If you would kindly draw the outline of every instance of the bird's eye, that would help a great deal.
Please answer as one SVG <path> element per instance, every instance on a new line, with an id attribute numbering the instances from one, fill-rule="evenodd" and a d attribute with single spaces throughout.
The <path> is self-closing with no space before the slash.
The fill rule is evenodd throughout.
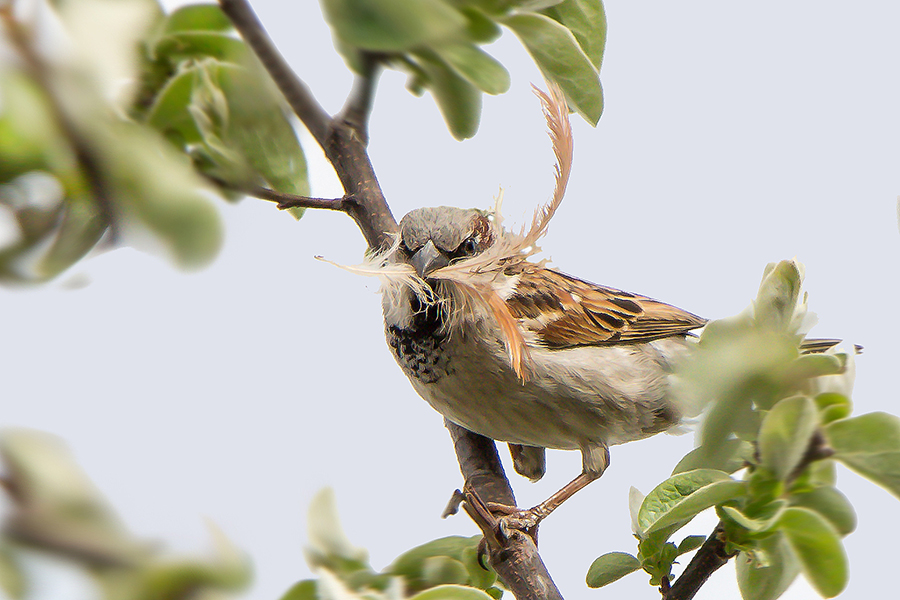
<path id="1" fill-rule="evenodd" d="M 476 241 L 472 238 L 468 238 L 461 244 L 458 251 L 461 255 L 468 256 L 474 255 L 477 249 L 477 245 Z"/>

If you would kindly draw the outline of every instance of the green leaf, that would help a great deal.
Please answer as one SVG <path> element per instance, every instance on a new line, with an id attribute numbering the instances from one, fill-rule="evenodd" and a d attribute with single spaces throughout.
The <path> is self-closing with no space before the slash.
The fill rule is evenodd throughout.
<path id="1" fill-rule="evenodd" d="M 480 91 L 453 71 L 436 54 L 429 52 L 417 52 L 413 54 L 418 60 L 417 64 L 428 77 L 427 85 L 434 97 L 453 137 L 459 141 L 473 137 L 477 131 L 480 119 L 482 98 Z"/>
<path id="2" fill-rule="evenodd" d="M 803 508 L 792 507 L 785 510 L 778 523 L 778 527 L 783 533 L 789 545 L 799 560 L 803 573 L 810 583 L 822 596 L 829 598 L 838 595 L 846 586 L 848 578 L 848 565 L 846 556 L 838 534 L 828 521 L 817 513 Z"/>
<path id="3" fill-rule="evenodd" d="M 508 71 L 496 60 L 473 44 L 447 44 L 435 48 L 435 52 L 461 77 L 488 94 L 501 94 L 507 92 L 511 83 Z"/>
<path id="4" fill-rule="evenodd" d="M 853 532 L 857 524 L 856 514 L 852 505 L 845 495 L 835 488 L 830 486 L 823 486 L 806 493 L 793 494 L 789 499 L 791 505 L 811 509 L 827 519 L 840 535 L 845 536 Z"/>
<path id="5" fill-rule="evenodd" d="M 463 41 L 465 34 L 466 20 L 461 13 L 441 0 L 323 0 L 322 5 L 325 16 L 337 37 L 351 46 L 365 50 L 381 52 L 406 52 L 450 41 Z"/>
<path id="6" fill-rule="evenodd" d="M 602 555 L 593 561 L 586 576 L 586 582 L 589 588 L 597 588 L 602 587 L 619 579 L 641 568 L 641 562 L 634 556 L 630 554 L 621 552 L 612 552 Z"/>
<path id="7" fill-rule="evenodd" d="M 754 306 L 755 319 L 757 323 L 777 331 L 787 331 L 792 321 L 799 296 L 802 281 L 801 266 L 796 261 L 790 260 L 777 263 L 770 263 L 766 268 Z"/>
<path id="8" fill-rule="evenodd" d="M 731 499 L 745 492 L 745 485 L 741 482 L 731 479 L 727 473 L 709 469 L 701 469 L 672 476 L 652 490 L 644 500 L 638 515 L 638 526 L 645 535 L 677 523 L 687 522 L 703 510 Z"/>
<path id="9" fill-rule="evenodd" d="M 700 547 L 706 541 L 706 537 L 702 535 L 692 535 L 684 538 L 677 548 L 677 553 L 679 556 L 692 551 Z"/>
<path id="10" fill-rule="evenodd" d="M 414 595 L 408 600 L 492 600 L 492 597 L 483 591 L 475 588 L 457 585 L 441 585 L 424 591 Z"/>
<path id="11" fill-rule="evenodd" d="M 48 279 L 54 277 L 64 271 L 94 248 L 108 228 L 108 224 L 93 203 L 81 198 L 76 197 L 68 199 L 59 228 L 50 247 L 37 266 L 37 272 L 40 277 Z"/>
<path id="12" fill-rule="evenodd" d="M 171 13 L 166 20 L 164 32 L 169 33 L 187 31 L 213 31 L 224 32 L 232 29 L 232 23 L 217 4 L 193 4 L 180 7 Z"/>
<path id="13" fill-rule="evenodd" d="M 853 470 L 887 489 L 896 496 L 900 498 L 900 418 L 886 413 L 876 412 L 852 418 L 834 421 L 823 429 L 831 447 L 835 450 L 834 458 Z"/>
<path id="14" fill-rule="evenodd" d="M 804 395 L 783 399 L 771 409 L 762 422 L 758 441 L 761 464 L 782 481 L 786 480 L 801 460 L 808 447 L 812 436 L 818 424 L 818 415 L 816 407 L 812 400 Z"/>
<path id="15" fill-rule="evenodd" d="M 743 600 L 774 600 L 782 595 L 792 583 L 801 570 L 799 564 L 781 532 L 757 541 L 757 552 L 750 554 L 742 551 L 736 558 L 736 572 L 738 584 Z"/>
<path id="16" fill-rule="evenodd" d="M 291 587 L 279 600 L 318 600 L 317 589 L 317 582 L 314 580 L 302 580 Z"/>
<path id="17" fill-rule="evenodd" d="M 774 500 L 766 504 L 753 512 L 751 516 L 735 507 L 729 506 L 722 506 L 721 511 L 741 526 L 750 531 L 756 533 L 770 530 L 779 518 L 786 506 L 787 502 L 783 500 Z"/>
<path id="18" fill-rule="evenodd" d="M 544 11 L 545 14 L 558 21 L 570 30 L 593 65 L 597 70 L 601 68 L 607 33 L 607 22 L 602 0 L 566 0 Z"/>
<path id="19" fill-rule="evenodd" d="M 581 48 L 571 31 L 556 21 L 544 15 L 529 13 L 521 13 L 504 18 L 500 21 L 510 28 L 520 39 L 546 78 L 558 84 L 564 93 L 571 108 L 593 125 L 597 124 L 603 109 L 603 96 L 597 71 L 591 61 Z"/>

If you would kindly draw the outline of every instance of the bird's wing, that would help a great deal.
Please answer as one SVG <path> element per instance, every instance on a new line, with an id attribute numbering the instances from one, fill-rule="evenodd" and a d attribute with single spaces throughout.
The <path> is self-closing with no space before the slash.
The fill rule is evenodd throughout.
<path id="1" fill-rule="evenodd" d="M 641 342 L 683 334 L 704 325 L 707 320 L 675 307 L 643 296 L 589 283 L 553 270 L 532 265 L 519 270 L 515 291 L 505 300 L 510 312 L 526 330 L 534 334 L 538 342 L 550 348 L 560 349 L 569 347 Z"/>

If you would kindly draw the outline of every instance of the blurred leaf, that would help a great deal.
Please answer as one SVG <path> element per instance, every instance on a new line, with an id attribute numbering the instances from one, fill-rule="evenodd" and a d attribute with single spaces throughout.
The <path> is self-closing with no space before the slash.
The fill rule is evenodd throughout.
<path id="1" fill-rule="evenodd" d="M 589 588 L 597 588 L 602 587 L 619 579 L 637 570 L 641 569 L 641 562 L 634 556 L 630 554 L 621 552 L 612 552 L 603 555 L 594 560 L 590 567 L 586 577 L 586 582 Z"/>
<path id="2" fill-rule="evenodd" d="M 796 261 L 790 260 L 777 263 L 770 263 L 765 271 L 754 306 L 754 314 L 756 322 L 775 331 L 787 331 L 792 321 L 799 296 L 802 281 L 801 266 Z"/>
<path id="3" fill-rule="evenodd" d="M 492 570 L 485 570 L 477 561 L 477 546 L 482 536 L 467 537 L 451 536 L 431 541 L 410 550 L 397 557 L 390 566 L 383 570 L 385 574 L 402 576 L 409 591 L 415 592 L 433 585 L 430 578 L 436 569 L 442 569 L 449 564 L 456 563 L 464 568 L 467 579 L 458 581 L 487 590 L 496 580 L 496 573 Z M 455 570 L 456 575 L 462 575 L 455 565 L 447 568 Z M 445 562 L 452 559 L 452 563 Z"/>
<path id="4" fill-rule="evenodd" d="M 121 123 L 104 145 L 104 162 L 107 166 L 115 200 L 115 207 L 125 218 L 122 222 L 123 228 L 130 228 L 139 223 L 154 233 L 174 260 L 184 267 L 195 267 L 205 264 L 215 256 L 221 244 L 221 226 L 217 212 L 200 190 L 207 186 L 197 175 L 184 155 L 179 153 L 153 131 L 137 125 Z"/>
<path id="5" fill-rule="evenodd" d="M 446 64 L 467 81 L 481 90 L 489 94 L 502 94 L 509 90 L 510 82 L 509 73 L 499 62 L 473 44 L 465 43 L 447 44 L 434 49 Z"/>
<path id="6" fill-rule="evenodd" d="M 785 510 L 779 521 L 778 526 L 783 533 L 789 545 L 798 559 L 805 576 L 812 586 L 823 596 L 827 598 L 836 596 L 845 588 L 848 578 L 848 566 L 846 556 L 838 534 L 828 522 L 817 513 L 803 508 L 792 507 Z"/>
<path id="7" fill-rule="evenodd" d="M 464 585 L 468 583 L 469 577 L 469 573 L 463 564 L 459 561 L 446 556 L 433 556 L 426 559 L 423 563 L 422 574 L 423 578 L 429 587 L 445 584 L 453 584 Z"/>
<path id="8" fill-rule="evenodd" d="M 165 135 L 179 147 L 197 143 L 202 140 L 202 135 L 188 109 L 191 103 L 194 88 L 197 83 L 198 73 L 196 68 L 192 67 L 184 70 L 170 79 L 158 94 L 146 117 L 146 122 Z"/>
<path id="9" fill-rule="evenodd" d="M 641 507 L 638 518 L 638 526 L 644 534 L 660 530 L 675 523 L 686 522 L 707 508 L 731 499 L 745 492 L 745 484 L 732 479 L 724 472 L 708 469 L 701 469 L 673 476 L 659 485 L 646 496 Z"/>
<path id="10" fill-rule="evenodd" d="M 165 32 L 170 33 L 184 31 L 215 31 L 224 32 L 232 29 L 232 24 L 217 4 L 191 4 L 176 9 L 167 17 L 165 25 Z"/>
<path id="11" fill-rule="evenodd" d="M 318 600 L 317 588 L 317 584 L 315 580 L 303 580 L 292 586 L 279 600 Z"/>
<path id="12" fill-rule="evenodd" d="M 593 125 L 597 124 L 603 109 L 603 98 L 597 71 L 572 34 L 566 27 L 544 15 L 529 13 L 522 13 L 503 18 L 501 22 L 510 28 L 520 39 L 540 69 L 545 78 L 558 84 L 563 91 L 571 108 Z"/>
<path id="13" fill-rule="evenodd" d="M 544 11 L 546 15 L 558 21 L 570 30 L 593 65 L 598 71 L 601 67 L 607 32 L 607 23 L 604 8 L 601 0 L 565 0 Z"/>
<path id="14" fill-rule="evenodd" d="M 778 478 L 784 482 L 799 464 L 805 453 L 818 423 L 818 415 L 816 407 L 810 398 L 803 396 L 794 396 L 780 401 L 772 408 L 763 420 L 758 440 L 761 465 L 768 469 Z"/>
<path id="15" fill-rule="evenodd" d="M 793 382 L 800 383 L 807 379 L 830 375 L 834 375 L 842 373 L 844 369 L 844 363 L 839 356 L 833 354 L 818 353 L 802 355 L 789 365 L 785 375 L 786 380 Z"/>
<path id="16" fill-rule="evenodd" d="M 850 501 L 836 488 L 828 486 L 823 486 L 808 492 L 791 495 L 789 499 L 791 505 L 811 509 L 827 519 L 840 535 L 845 536 L 853 532 L 857 524 L 856 514 Z"/>
<path id="17" fill-rule="evenodd" d="M 852 412 L 852 403 L 849 398 L 842 394 L 831 392 L 818 394 L 814 399 L 820 411 L 820 420 L 824 424 L 849 417 Z"/>
<path id="18" fill-rule="evenodd" d="M 692 551 L 700 547 L 706 541 L 706 537 L 702 535 L 692 535 L 684 538 L 679 544 L 677 548 L 677 553 L 679 556 Z"/>
<path id="19" fill-rule="evenodd" d="M 154 47 L 154 52 L 157 58 L 162 58 L 175 63 L 185 59 L 199 59 L 209 57 L 237 64 L 245 64 L 249 59 L 249 50 L 243 41 L 226 34 L 209 31 L 183 31 L 169 34 L 161 38 Z"/>
<path id="20" fill-rule="evenodd" d="M 696 448 L 684 456 L 672 471 L 672 475 L 698 469 L 715 469 L 731 474 L 746 466 L 746 461 L 752 456 L 753 448 L 751 443 L 738 439 L 731 438 L 723 441 L 719 452 L 709 456 L 700 448 Z"/>
<path id="21" fill-rule="evenodd" d="M 475 588 L 456 585 L 442 585 L 421 592 L 413 596 L 408 600 L 492 600 L 492 597 L 483 591 Z"/>
<path id="22" fill-rule="evenodd" d="M 759 552 L 752 556 L 742 551 L 736 558 L 736 567 L 737 581 L 743 600 L 774 600 L 782 595 L 792 583 L 800 571 L 799 563 L 781 533 L 757 541 Z M 765 561 L 760 561 L 763 556 Z"/>
<path id="23" fill-rule="evenodd" d="M 480 119 L 482 98 L 479 90 L 452 70 L 437 56 L 429 52 L 417 52 L 413 55 L 418 59 L 418 65 L 429 79 L 427 85 L 434 97 L 453 137 L 460 141 L 474 136 L 477 131 Z"/>
<path id="24" fill-rule="evenodd" d="M 351 46 L 365 50 L 381 52 L 404 52 L 436 45 L 443 42 L 463 40 L 466 20 L 459 12 L 440 0 L 322 0 L 322 7 L 326 19 L 338 38 Z"/>
<path id="25" fill-rule="evenodd" d="M 87 254 L 99 241 L 108 228 L 108 224 L 99 213 L 96 207 L 80 198 L 69 198 L 57 233 L 50 247 L 40 262 L 36 270 L 38 275 L 42 278 L 49 279 L 61 273 Z"/>
<path id="26" fill-rule="evenodd" d="M 835 421 L 823 428 L 831 446 L 835 451 L 834 459 L 838 460 L 853 470 L 887 489 L 896 496 L 900 497 L 900 418 L 886 413 L 876 412 L 852 418 Z"/>
<path id="27" fill-rule="evenodd" d="M 331 568 L 335 558 L 362 565 L 366 565 L 368 561 L 368 554 L 365 549 L 354 546 L 346 535 L 339 520 L 334 493 L 331 488 L 324 488 L 317 493 L 310 502 L 307 520 L 309 545 L 306 549 L 307 562 L 314 568 L 320 566 Z"/>
<path id="28" fill-rule="evenodd" d="M 484 44 L 493 42 L 499 38 L 502 34 L 502 29 L 482 12 L 476 8 L 465 6 L 457 7 L 467 20 L 466 30 L 469 39 L 473 42 Z"/>
<path id="29" fill-rule="evenodd" d="M 0 543 L 0 589 L 5 595 L 14 600 L 20 600 L 26 597 L 27 585 L 26 579 L 18 560 L 6 544 Z"/>

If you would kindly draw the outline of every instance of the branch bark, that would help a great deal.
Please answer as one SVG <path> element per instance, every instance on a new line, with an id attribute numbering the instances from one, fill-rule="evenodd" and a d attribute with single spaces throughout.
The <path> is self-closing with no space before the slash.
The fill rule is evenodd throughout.
<path id="1" fill-rule="evenodd" d="M 279 207 L 296 206 L 340 210 L 349 214 L 356 222 L 372 250 L 388 246 L 399 229 L 380 187 L 367 152 L 367 127 L 378 71 L 378 56 L 366 55 L 364 72 L 358 75 L 351 92 L 340 114 L 333 118 L 319 105 L 306 85 L 290 68 L 266 32 L 246 0 L 219 0 L 222 9 L 256 54 L 282 92 L 294 112 L 320 145 L 337 173 L 345 192 L 343 199 L 330 200 L 291 196 L 263 188 L 244 191 L 258 197 L 279 202 Z M 486 539 L 498 541 L 489 545 L 491 563 L 504 583 L 519 600 L 563 600 L 540 557 L 533 539 L 522 532 L 512 532 L 498 540 L 496 522 L 487 510 L 490 520 L 484 521 Z M 493 441 L 447 422 L 468 490 L 473 490 L 480 500 L 514 506 L 515 500 Z M 469 514 L 473 501 L 466 501 Z"/>

